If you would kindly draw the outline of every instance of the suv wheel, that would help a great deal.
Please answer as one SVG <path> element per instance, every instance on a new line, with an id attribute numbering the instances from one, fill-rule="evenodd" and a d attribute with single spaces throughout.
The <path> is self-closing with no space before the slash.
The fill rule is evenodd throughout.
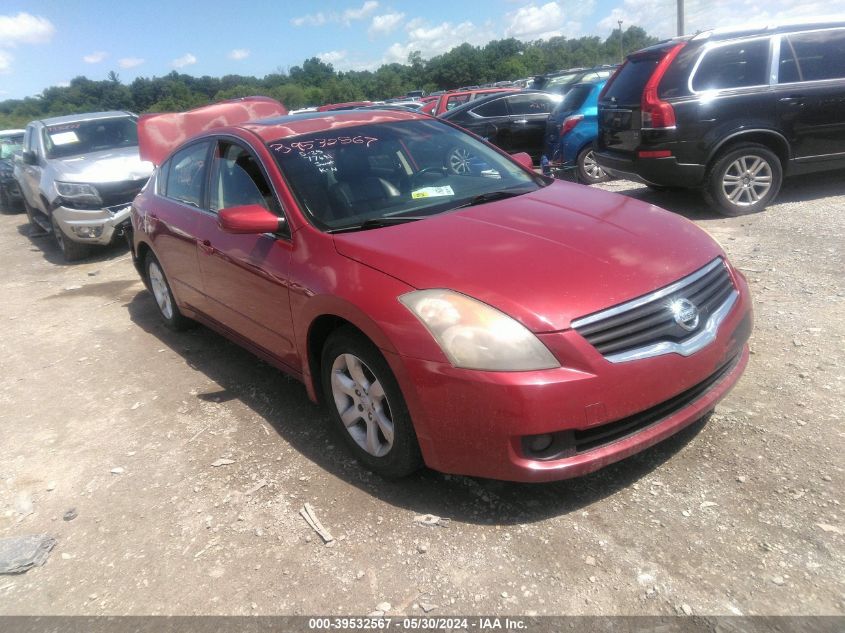
<path id="1" fill-rule="evenodd" d="M 747 143 L 731 148 L 717 157 L 708 171 L 705 181 L 704 196 L 707 202 L 720 213 L 727 216 L 738 216 L 761 211 L 772 201 L 779 191 L 782 181 L 782 167 L 779 159 L 772 151 L 763 145 Z"/>
<path id="2" fill-rule="evenodd" d="M 57 222 L 54 216 L 50 216 L 53 235 L 56 242 L 66 262 L 73 262 L 87 257 L 90 253 L 90 247 L 86 244 L 81 244 L 70 239 L 66 236 Z"/>
<path id="3" fill-rule="evenodd" d="M 598 164 L 595 159 L 595 155 L 592 147 L 588 146 L 580 151 L 577 157 L 577 172 L 579 181 L 584 184 L 595 184 L 608 181 L 610 178 Z"/>

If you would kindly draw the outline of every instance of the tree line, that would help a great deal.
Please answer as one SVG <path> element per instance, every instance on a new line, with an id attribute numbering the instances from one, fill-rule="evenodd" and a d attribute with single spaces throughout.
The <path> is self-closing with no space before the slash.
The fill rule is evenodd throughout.
<path id="1" fill-rule="evenodd" d="M 281 101 L 289 109 L 348 101 L 384 99 L 404 95 L 410 90 L 423 89 L 427 92 L 522 78 L 568 68 L 619 62 L 621 50 L 625 54 L 658 42 L 639 27 L 631 26 L 623 34 L 620 49 L 620 31 L 615 31 L 604 40 L 596 36 L 573 38 L 558 37 L 530 42 L 522 42 L 512 38 L 492 41 L 481 47 L 464 43 L 439 56 L 424 61 L 418 51 L 410 53 L 406 64 L 393 63 L 383 65 L 374 71 L 336 71 L 333 66 L 314 57 L 286 70 L 281 69 L 262 78 L 238 75 L 192 77 L 175 71 L 161 77 L 140 77 L 127 84 L 122 83 L 117 73 L 111 70 L 105 80 L 93 80 L 83 76 L 75 77 L 68 86 L 46 88 L 39 96 L 0 101 L 0 129 L 22 127 L 31 120 L 75 113 L 111 110 L 126 110 L 140 113 L 147 112 L 182 111 L 222 100 L 253 95 L 264 95 Z"/>

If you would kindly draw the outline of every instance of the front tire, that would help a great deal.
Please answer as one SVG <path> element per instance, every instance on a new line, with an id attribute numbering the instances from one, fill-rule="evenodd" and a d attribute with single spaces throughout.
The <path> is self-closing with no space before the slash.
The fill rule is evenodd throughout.
<path id="1" fill-rule="evenodd" d="M 321 359 L 321 375 L 323 395 L 336 428 L 357 459 L 369 469 L 386 478 L 398 478 L 408 475 L 421 468 L 422 460 L 413 425 L 398 383 L 383 356 L 370 341 L 354 328 L 344 327 L 331 334 L 323 347 Z"/>
<path id="2" fill-rule="evenodd" d="M 190 327 L 194 323 L 189 319 L 183 316 L 178 307 L 161 265 L 155 256 L 149 251 L 145 261 L 145 269 L 149 287 L 155 299 L 159 314 L 167 327 L 175 331 L 181 331 Z"/>
<path id="3" fill-rule="evenodd" d="M 577 172 L 579 181 L 584 184 L 590 185 L 608 181 L 610 177 L 598 164 L 595 159 L 595 154 L 592 147 L 589 146 L 582 149 L 577 156 Z"/>
<path id="4" fill-rule="evenodd" d="M 54 216 L 50 215 L 50 219 L 54 238 L 66 262 L 73 262 L 86 258 L 90 253 L 90 246 L 76 242 L 68 238 L 59 225 Z"/>
<path id="5" fill-rule="evenodd" d="M 763 210 L 777 195 L 782 183 L 782 168 L 779 158 L 766 146 L 753 143 L 746 143 L 731 148 L 716 158 L 708 171 L 703 192 L 706 202 L 722 215 L 733 217 L 755 213 Z"/>

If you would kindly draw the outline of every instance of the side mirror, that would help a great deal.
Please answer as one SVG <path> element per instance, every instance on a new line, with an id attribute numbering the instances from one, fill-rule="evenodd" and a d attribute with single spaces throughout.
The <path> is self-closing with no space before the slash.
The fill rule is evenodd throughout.
<path id="1" fill-rule="evenodd" d="M 284 218 L 278 217 L 260 205 L 253 204 L 222 209 L 218 212 L 218 224 L 224 232 L 235 234 L 251 234 L 274 233 L 279 232 L 284 224 Z"/>
<path id="2" fill-rule="evenodd" d="M 37 165 L 37 158 L 35 154 L 32 150 L 24 150 L 22 153 L 22 163 L 29 165 Z"/>
<path id="3" fill-rule="evenodd" d="M 510 155 L 518 163 L 525 168 L 533 171 L 533 162 L 529 154 L 525 152 L 521 152 Z"/>

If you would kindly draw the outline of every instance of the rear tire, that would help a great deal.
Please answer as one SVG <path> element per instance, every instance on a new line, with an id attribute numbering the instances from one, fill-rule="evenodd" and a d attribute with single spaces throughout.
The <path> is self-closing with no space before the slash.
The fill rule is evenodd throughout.
<path id="1" fill-rule="evenodd" d="M 744 143 L 730 148 L 718 156 L 708 170 L 703 191 L 705 201 L 719 213 L 725 216 L 734 217 L 755 213 L 763 210 L 777 195 L 782 183 L 782 168 L 779 158 L 766 146 L 754 143 Z"/>
<path id="2" fill-rule="evenodd" d="M 54 238 L 66 262 L 74 262 L 85 258 L 90 255 L 90 246 L 86 244 L 82 244 L 69 239 L 58 224 L 55 218 L 51 215 L 50 219 Z"/>
<path id="3" fill-rule="evenodd" d="M 175 331 L 182 331 L 191 327 L 194 322 L 182 315 L 177 305 L 168 281 L 159 262 L 151 251 L 146 256 L 144 268 L 149 286 L 155 300 L 160 316 L 168 328 Z"/>
<path id="4" fill-rule="evenodd" d="M 582 149 L 579 153 L 576 160 L 577 166 L 577 173 L 579 182 L 590 185 L 608 181 L 610 177 L 596 162 L 593 148 L 589 146 Z"/>
<path id="5" fill-rule="evenodd" d="M 321 358 L 321 377 L 324 400 L 337 430 L 358 460 L 369 469 L 386 478 L 399 478 L 410 474 L 422 467 L 422 459 L 412 421 L 399 386 L 385 359 L 374 344 L 352 327 L 344 327 L 337 330 L 330 335 L 323 348 Z"/>

